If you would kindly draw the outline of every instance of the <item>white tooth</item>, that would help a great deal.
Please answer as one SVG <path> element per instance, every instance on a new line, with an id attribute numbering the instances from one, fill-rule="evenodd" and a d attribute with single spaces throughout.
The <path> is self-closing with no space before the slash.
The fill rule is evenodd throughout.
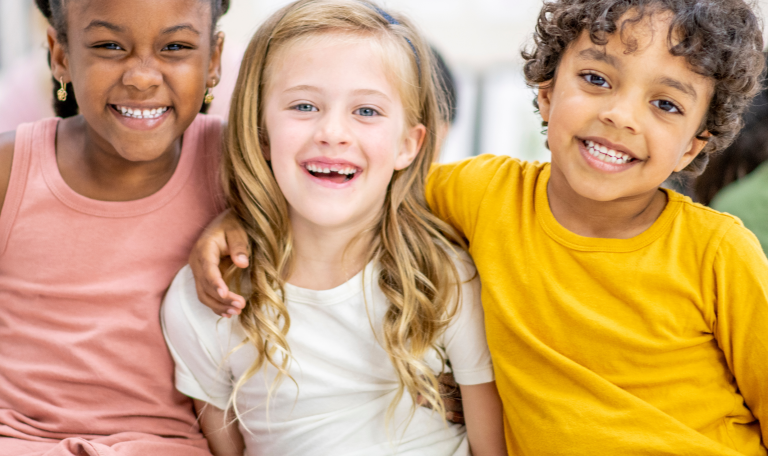
<path id="1" fill-rule="evenodd" d="M 146 109 L 142 111 L 142 115 L 146 117 L 150 116 L 150 110 Z"/>
<path id="2" fill-rule="evenodd" d="M 123 116 L 127 115 L 127 108 L 123 107 L 120 107 L 120 110 Z"/>
<path id="3" fill-rule="evenodd" d="M 155 116 L 157 112 L 157 109 L 151 109 L 150 111 L 150 115 L 153 116 Z"/>
<path id="4" fill-rule="evenodd" d="M 322 172 L 325 173 L 329 173 L 330 171 L 330 169 L 328 168 L 323 168 Z"/>

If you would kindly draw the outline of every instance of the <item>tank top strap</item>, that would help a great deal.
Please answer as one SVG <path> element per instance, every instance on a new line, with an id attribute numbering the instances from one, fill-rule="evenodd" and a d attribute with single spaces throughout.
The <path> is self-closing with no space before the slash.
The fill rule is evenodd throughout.
<path id="1" fill-rule="evenodd" d="M 11 172 L 5 199 L 0 214 L 0 257 L 5 252 L 9 236 L 15 221 L 27 185 L 27 181 L 32 162 L 36 158 L 41 158 L 46 155 L 46 148 L 55 148 L 56 127 L 60 118 L 48 118 L 36 122 L 19 125 L 16 130 L 14 150 L 12 159 Z M 39 150 L 37 155 L 32 151 Z"/>

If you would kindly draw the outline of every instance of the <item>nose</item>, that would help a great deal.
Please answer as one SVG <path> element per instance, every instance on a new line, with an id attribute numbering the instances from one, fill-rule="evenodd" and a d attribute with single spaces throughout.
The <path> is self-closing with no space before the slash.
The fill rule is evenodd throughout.
<path id="1" fill-rule="evenodd" d="M 322 146 L 339 147 L 343 147 L 348 146 L 351 142 L 351 134 L 348 122 L 349 120 L 342 109 L 330 109 L 325 112 L 320 121 L 314 138 L 316 143 Z"/>
<path id="2" fill-rule="evenodd" d="M 640 96 L 629 93 L 619 93 L 614 96 L 606 100 L 607 105 L 602 110 L 599 115 L 599 119 L 604 123 L 622 130 L 627 129 L 630 133 L 636 134 L 640 132 L 640 126 L 639 117 L 645 102 Z"/>
<path id="3" fill-rule="evenodd" d="M 141 92 L 160 86 L 163 80 L 163 76 L 155 64 L 150 60 L 137 60 L 124 72 L 122 80 L 124 85 L 132 87 Z"/>

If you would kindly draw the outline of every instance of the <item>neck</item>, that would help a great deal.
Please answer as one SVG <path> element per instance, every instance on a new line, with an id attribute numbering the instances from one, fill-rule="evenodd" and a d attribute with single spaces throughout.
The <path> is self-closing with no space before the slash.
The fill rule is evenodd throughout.
<path id="1" fill-rule="evenodd" d="M 309 223 L 297 221 L 292 217 L 293 246 L 294 258 L 292 270 L 288 282 L 293 285 L 303 288 L 315 290 L 325 290 L 334 288 L 346 282 L 364 268 L 367 260 L 367 251 L 371 243 L 372 236 L 370 232 L 365 232 L 366 225 L 359 224 L 347 227 L 319 227 Z"/>
<path id="2" fill-rule="evenodd" d="M 181 138 L 174 141 L 166 151 L 157 158 L 147 161 L 133 161 L 123 158 L 108 141 L 102 138 L 89 127 L 82 116 L 61 120 L 57 131 L 56 148 L 57 163 L 62 177 L 69 187 L 76 192 L 92 199 L 104 201 L 132 201 L 152 195 L 163 187 L 173 175 L 179 160 L 181 148 Z"/>
<path id="3" fill-rule="evenodd" d="M 649 229 L 662 213 L 667 203 L 666 194 L 658 188 L 642 194 L 611 201 L 597 201 L 586 198 L 576 193 L 568 184 L 565 178 L 556 167 L 552 166 L 550 179 L 547 188 L 547 192 L 550 208 L 554 217 L 563 227 L 577 235 L 596 238 L 630 239 Z"/>

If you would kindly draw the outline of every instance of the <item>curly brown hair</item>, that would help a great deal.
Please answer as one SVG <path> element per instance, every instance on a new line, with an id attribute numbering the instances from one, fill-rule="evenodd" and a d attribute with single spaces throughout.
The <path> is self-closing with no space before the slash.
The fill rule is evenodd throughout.
<path id="1" fill-rule="evenodd" d="M 523 51 L 525 77 L 530 86 L 536 87 L 554 80 L 560 60 L 570 44 L 578 39 L 583 31 L 588 31 L 592 42 L 599 45 L 607 44 L 609 36 L 617 32 L 621 35 L 627 25 L 638 23 L 646 16 L 662 12 L 671 12 L 673 17 L 667 38 L 671 55 L 684 57 L 693 70 L 714 81 L 714 88 L 708 111 L 700 132 L 708 131 L 711 135 L 706 146 L 682 173 L 697 175 L 704 171 L 711 153 L 722 150 L 731 144 L 743 125 L 742 114 L 759 90 L 764 61 L 762 56 L 763 42 L 760 20 L 745 0 L 556 0 L 544 3 L 537 22 L 532 49 Z M 635 51 L 634 42 L 626 40 L 627 51 Z"/>

